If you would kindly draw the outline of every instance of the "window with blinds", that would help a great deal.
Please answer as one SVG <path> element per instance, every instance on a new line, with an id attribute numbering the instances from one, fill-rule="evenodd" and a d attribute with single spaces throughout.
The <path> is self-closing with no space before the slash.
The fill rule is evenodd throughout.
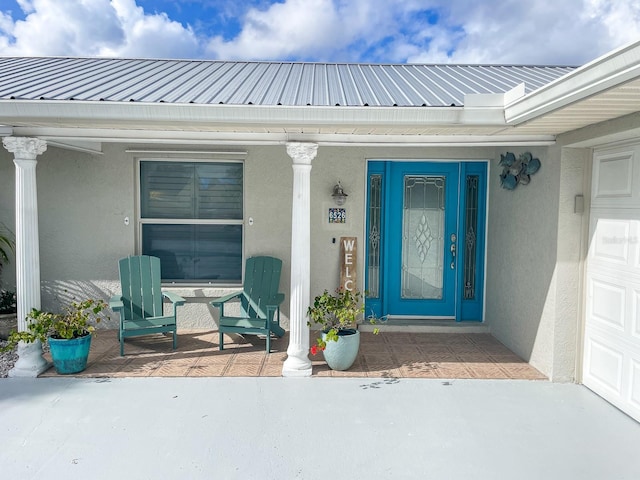
<path id="1" fill-rule="evenodd" d="M 161 260 L 163 281 L 209 283 L 242 283 L 243 196 L 243 164 L 239 162 L 211 162 L 140 161 L 140 213 L 142 254 L 158 256 Z"/>

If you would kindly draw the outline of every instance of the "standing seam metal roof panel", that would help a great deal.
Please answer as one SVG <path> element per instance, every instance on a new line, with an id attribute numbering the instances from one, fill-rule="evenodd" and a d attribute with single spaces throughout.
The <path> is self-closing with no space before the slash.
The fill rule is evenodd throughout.
<path id="1" fill-rule="evenodd" d="M 349 70 L 352 72 L 352 76 L 354 80 L 354 88 L 359 92 L 359 96 L 362 101 L 362 105 L 376 105 L 375 95 L 371 86 L 363 70 L 363 65 L 355 65 Z"/>
<path id="2" fill-rule="evenodd" d="M 412 69 L 407 69 L 408 81 L 415 85 L 417 90 L 423 92 L 423 105 L 444 105 L 445 103 L 444 99 L 440 96 L 438 94 L 435 89 L 430 88 L 429 84 L 425 80 L 425 79 L 420 70 L 421 70 L 419 65 L 411 65 Z"/>
<path id="3" fill-rule="evenodd" d="M 459 95 L 462 93 L 456 89 L 436 72 L 435 68 L 422 68 L 418 71 L 423 77 L 425 82 L 433 86 L 434 90 L 438 92 L 438 96 L 443 99 L 443 103 L 440 106 L 461 105 L 463 96 Z"/>
<path id="4" fill-rule="evenodd" d="M 274 86 L 277 86 L 277 90 L 274 88 L 273 92 L 266 92 L 265 97 L 265 105 L 276 105 L 280 104 L 287 105 L 295 105 L 295 99 L 298 93 L 297 89 L 287 88 L 291 84 L 298 85 L 302 75 L 302 64 L 280 64 L 279 71 L 277 77 L 277 82 L 274 82 Z"/>
<path id="5" fill-rule="evenodd" d="M 174 103 L 178 99 L 187 100 L 183 103 L 189 103 L 190 99 L 186 95 L 194 95 L 195 90 L 208 75 L 211 65 L 201 63 L 193 65 L 185 64 L 181 66 L 181 70 L 176 72 L 176 77 L 170 79 L 167 78 L 162 88 L 158 91 L 159 102 Z M 180 72 L 188 72 L 190 75 L 181 75 Z"/>
<path id="6" fill-rule="evenodd" d="M 258 64 L 255 69 L 247 80 L 246 86 L 238 91 L 238 99 L 237 103 L 251 104 L 260 104 L 263 98 L 265 93 L 271 86 L 275 77 L 277 70 L 273 68 L 268 64 Z M 236 103 L 232 99 L 231 103 Z"/>
<path id="7" fill-rule="evenodd" d="M 301 106 L 441 106 L 462 105 L 466 93 L 503 93 L 524 82 L 527 93 L 571 72 L 575 67 L 548 66 L 471 65 L 373 64 L 337 64 L 282 62 L 238 62 L 195 60 L 120 59 L 52 57 L 0 57 L 0 99 L 59 100 L 162 102 L 169 103 L 284 105 Z"/>
<path id="8" fill-rule="evenodd" d="M 356 86 L 354 77 L 353 72 L 353 68 L 346 64 L 342 64 L 337 67 L 342 72 L 341 77 L 343 80 L 343 85 L 346 105 L 363 105 L 363 101 L 359 91 Z"/>
<path id="9" fill-rule="evenodd" d="M 192 97 L 190 101 L 194 103 L 202 104 L 215 103 L 221 102 L 217 96 L 217 91 L 218 85 L 222 85 L 223 88 L 226 83 L 223 77 L 237 64 L 227 63 L 221 63 L 219 64 L 213 64 L 210 72 L 205 81 L 201 84 L 197 90 L 197 94 Z M 178 100 L 177 103 L 189 103 Z"/>
<path id="10" fill-rule="evenodd" d="M 329 103 L 335 105 L 346 105 L 345 86 L 338 65 L 327 65 L 327 88 L 329 100 Z"/>
<path id="11" fill-rule="evenodd" d="M 402 91 L 406 101 L 405 105 L 421 105 L 426 103 L 424 96 L 425 88 L 419 89 L 420 84 L 415 81 L 415 77 L 408 71 L 400 72 L 396 66 L 390 66 L 386 71 L 387 74 Z M 404 88 L 399 87 L 404 83 Z M 406 73 L 403 77 L 402 73 Z"/>

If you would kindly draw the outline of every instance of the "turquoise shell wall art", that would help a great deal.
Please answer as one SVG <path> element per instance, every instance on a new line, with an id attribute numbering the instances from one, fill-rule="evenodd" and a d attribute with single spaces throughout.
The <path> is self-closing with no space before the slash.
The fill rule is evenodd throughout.
<path id="1" fill-rule="evenodd" d="M 541 163 L 538 158 L 534 158 L 530 152 L 525 152 L 517 157 L 514 153 L 508 152 L 505 155 L 501 154 L 501 158 L 499 164 L 503 168 L 500 174 L 500 181 L 501 187 L 509 190 L 513 190 L 519 185 L 528 185 L 531 180 L 531 175 L 535 174 L 541 167 Z"/>

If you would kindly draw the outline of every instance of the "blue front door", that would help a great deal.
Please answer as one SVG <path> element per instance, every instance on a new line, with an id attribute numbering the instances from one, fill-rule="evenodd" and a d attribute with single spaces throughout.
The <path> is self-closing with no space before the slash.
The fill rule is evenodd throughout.
<path id="1" fill-rule="evenodd" d="M 482 321 L 482 293 L 484 254 L 484 231 L 486 184 L 486 164 L 479 162 L 407 162 L 371 161 L 368 170 L 368 227 L 366 287 L 368 292 L 367 307 L 369 313 L 406 318 L 431 318 Z"/>

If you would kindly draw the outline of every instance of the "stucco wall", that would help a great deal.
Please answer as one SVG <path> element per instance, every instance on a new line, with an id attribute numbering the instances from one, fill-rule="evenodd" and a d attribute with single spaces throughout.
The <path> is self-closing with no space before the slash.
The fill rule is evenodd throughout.
<path id="1" fill-rule="evenodd" d="M 325 289 L 331 291 L 338 287 L 340 271 L 340 237 L 357 237 L 358 259 L 357 285 L 359 289 L 364 290 L 364 279 L 362 273 L 365 248 L 364 230 L 365 220 L 365 182 L 366 162 L 362 151 L 345 148 L 320 148 L 312 166 L 311 179 L 311 297 L 318 295 Z M 343 207 L 346 211 L 347 218 L 344 224 L 329 224 L 328 214 L 329 208 L 337 207 L 332 199 L 333 187 L 339 180 L 348 196 Z"/>
<path id="2" fill-rule="evenodd" d="M 513 191 L 502 189 L 499 184 L 499 154 L 502 150 L 497 151 L 490 183 L 488 239 L 486 319 L 494 336 L 519 355 L 545 374 L 558 381 L 571 381 L 575 376 L 575 364 L 578 316 L 581 299 L 580 288 L 584 215 L 574 213 L 574 195 L 585 194 L 585 169 L 588 163 L 588 150 L 576 150 L 551 147 L 526 149 L 541 159 L 542 167 L 527 186 L 519 186 Z M 524 149 L 504 149 L 520 155 Z"/>
<path id="3" fill-rule="evenodd" d="M 525 149 L 511 149 L 499 150 L 493 162 L 489 182 L 488 247 L 486 276 L 487 281 L 486 317 L 493 335 L 526 360 L 531 360 L 534 365 L 545 373 L 550 371 L 550 357 L 531 358 L 535 341 L 546 341 L 547 336 L 543 333 L 537 340 L 538 331 L 546 329 L 542 319 L 548 296 L 556 258 L 557 209 L 559 182 L 559 158 L 551 158 L 547 148 L 527 149 L 542 161 L 542 167 L 532 178 L 530 184 L 510 191 L 500 187 L 499 173 L 502 169 L 498 164 L 499 154 L 510 150 L 519 156 Z"/>
<path id="4" fill-rule="evenodd" d="M 562 153 L 558 223 L 559 228 L 558 239 L 556 275 L 556 301 L 554 333 L 554 352 L 552 378 L 557 381 L 574 381 L 576 377 L 576 369 L 581 352 L 581 325 L 584 305 L 583 282 L 584 266 L 588 248 L 588 228 L 592 153 L 590 149 L 582 149 L 562 148 Z M 575 195 L 584 195 L 584 212 L 575 212 Z"/>

